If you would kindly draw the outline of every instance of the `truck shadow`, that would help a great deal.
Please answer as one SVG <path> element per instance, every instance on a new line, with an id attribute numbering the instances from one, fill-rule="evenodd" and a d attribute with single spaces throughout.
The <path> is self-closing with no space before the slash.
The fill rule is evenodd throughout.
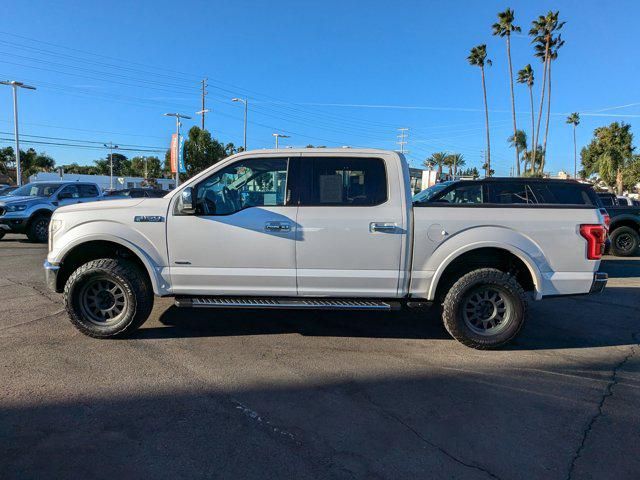
<path id="1" fill-rule="evenodd" d="M 160 313 L 158 319 L 161 326 L 156 322 L 135 332 L 133 339 L 146 339 L 293 334 L 311 337 L 341 337 L 397 339 L 444 340 L 456 344 L 443 327 L 438 309 L 422 310 L 405 310 L 398 312 L 368 312 L 318 311 L 227 309 L 198 310 L 171 306 Z M 576 309 L 576 303 L 585 301 L 573 298 L 556 299 L 533 303 L 531 315 L 519 337 L 504 350 L 574 349 L 636 344 L 633 334 L 640 332 L 640 320 L 633 305 L 624 303 L 623 299 L 633 299 L 639 289 L 631 288 L 616 288 L 612 294 L 619 298 L 619 304 L 613 303 L 615 299 L 602 296 Z"/>
<path id="2" fill-rule="evenodd" d="M 624 259 L 620 258 L 614 260 L 612 259 L 606 259 L 601 262 L 600 270 L 607 273 L 610 278 L 629 278 L 640 277 L 640 258 L 628 257 Z"/>

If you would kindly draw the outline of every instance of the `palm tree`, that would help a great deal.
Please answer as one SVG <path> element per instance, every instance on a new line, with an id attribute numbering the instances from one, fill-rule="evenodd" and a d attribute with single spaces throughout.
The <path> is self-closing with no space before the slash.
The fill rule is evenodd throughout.
<path id="1" fill-rule="evenodd" d="M 509 136 L 507 140 L 511 147 L 517 148 L 517 151 L 522 152 L 522 156 L 524 159 L 524 155 L 527 151 L 527 136 L 525 130 L 518 129 L 514 135 Z M 520 162 L 520 155 L 518 158 L 518 165 Z M 520 171 L 518 168 L 518 172 Z"/>
<path id="2" fill-rule="evenodd" d="M 504 12 L 498 12 L 498 22 L 493 24 L 493 35 L 495 36 L 506 37 L 507 54 L 509 69 L 509 79 L 511 96 L 512 114 L 514 137 L 517 133 L 516 115 L 515 104 L 513 74 L 510 45 L 510 37 L 512 32 L 520 32 L 521 28 L 513 24 L 514 18 L 514 11 L 508 7 Z M 520 176 L 520 168 L 519 151 L 516 143 L 516 166 L 517 176 Z"/>
<path id="3" fill-rule="evenodd" d="M 543 80 L 540 98 L 540 105 L 536 130 L 533 140 L 533 151 L 537 152 L 542 114 L 547 81 L 547 74 L 550 62 L 550 51 L 554 37 L 553 34 L 562 28 L 565 22 L 558 22 L 559 11 L 555 12 L 549 11 L 546 16 L 540 16 L 532 22 L 532 26 L 528 34 L 533 37 L 532 43 L 537 43 L 536 52 L 536 56 L 540 57 L 543 62 Z M 541 167 L 544 168 L 544 162 L 540 162 Z"/>
<path id="4" fill-rule="evenodd" d="M 543 160 L 545 156 L 542 146 L 538 145 L 536 155 L 533 155 L 533 150 L 528 150 L 523 153 L 523 159 L 525 174 L 527 176 L 535 176 L 540 164 Z M 530 169 L 528 168 L 530 164 Z"/>
<path id="5" fill-rule="evenodd" d="M 445 164 L 446 159 L 448 155 L 446 152 L 435 152 L 424 162 L 425 166 L 429 167 L 429 165 L 437 165 L 437 178 L 439 179 L 442 174 L 443 167 Z"/>
<path id="6" fill-rule="evenodd" d="M 533 93 L 532 89 L 534 84 L 534 72 L 530 64 L 528 64 L 522 69 L 518 73 L 517 82 L 528 86 L 530 95 L 531 119 L 531 138 L 535 137 L 535 127 L 534 110 Z"/>
<path id="7" fill-rule="evenodd" d="M 490 66 L 492 65 L 492 60 L 487 59 L 486 44 L 482 44 L 472 48 L 467 59 L 471 65 L 480 67 L 481 71 L 482 84 L 485 110 L 486 135 L 487 145 L 487 153 L 486 162 L 487 166 L 486 170 L 489 177 L 491 174 L 490 136 L 489 131 L 489 120 L 486 89 L 485 78 L 485 71 L 484 69 L 485 65 Z"/>
<path id="8" fill-rule="evenodd" d="M 577 155 L 576 132 L 576 128 L 580 123 L 580 118 L 579 113 L 575 112 L 567 116 L 566 123 L 573 125 L 573 132 L 574 154 L 574 178 L 577 178 Z"/>
<path id="9" fill-rule="evenodd" d="M 453 177 L 457 176 L 458 168 L 464 166 L 466 163 L 462 154 L 458 153 L 454 153 L 447 156 L 446 161 L 447 166 L 449 166 L 449 174 Z"/>
<path id="10" fill-rule="evenodd" d="M 549 126 L 550 118 L 551 96 L 551 66 L 553 61 L 557 59 L 558 55 L 558 50 L 566 43 L 562 40 L 561 35 L 556 36 L 558 37 L 552 39 L 549 51 L 548 68 L 548 84 L 547 91 L 548 89 L 547 102 L 547 112 L 545 130 L 544 140 L 543 145 L 543 150 L 546 151 L 547 147 L 547 141 Z M 544 161 L 542 164 L 542 168 L 544 168 Z"/>

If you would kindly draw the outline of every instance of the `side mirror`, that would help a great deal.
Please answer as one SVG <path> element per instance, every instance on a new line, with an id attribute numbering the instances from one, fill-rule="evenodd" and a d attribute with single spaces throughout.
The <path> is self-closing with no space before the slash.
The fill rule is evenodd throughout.
<path id="1" fill-rule="evenodd" d="M 187 187 L 181 192 L 181 196 L 179 202 L 179 212 L 184 215 L 191 215 L 195 214 L 195 205 L 193 199 L 193 187 Z"/>

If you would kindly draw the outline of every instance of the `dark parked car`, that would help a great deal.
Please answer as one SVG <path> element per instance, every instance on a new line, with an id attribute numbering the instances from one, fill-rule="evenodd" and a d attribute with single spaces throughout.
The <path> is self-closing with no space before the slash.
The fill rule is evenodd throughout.
<path id="1" fill-rule="evenodd" d="M 612 193 L 606 192 L 598 192 L 597 195 L 609 214 L 609 236 L 610 242 L 609 249 L 611 253 L 617 256 L 630 256 L 636 254 L 640 246 L 640 207 L 635 200 L 629 198 L 623 197 L 627 201 L 623 203 L 621 198 Z"/>
<path id="2" fill-rule="evenodd" d="M 590 207 L 602 205 L 596 193 L 590 185 L 568 180 L 529 178 L 497 178 L 493 177 L 484 179 L 454 181 L 439 183 L 413 196 L 413 203 L 423 203 L 436 204 L 440 203 L 469 206 L 476 204 L 494 204 L 498 206 L 502 204 L 516 205 L 521 204 L 530 206 L 535 205 L 582 205 Z"/>
<path id="3" fill-rule="evenodd" d="M 165 196 L 167 192 L 159 189 L 143 188 L 133 188 L 129 189 L 117 190 L 105 193 L 105 196 L 115 198 L 122 198 L 126 197 L 131 198 L 160 198 Z"/>

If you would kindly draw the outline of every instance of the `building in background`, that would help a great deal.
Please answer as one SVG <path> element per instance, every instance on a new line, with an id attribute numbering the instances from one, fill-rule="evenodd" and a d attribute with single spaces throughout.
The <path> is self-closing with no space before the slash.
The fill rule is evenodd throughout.
<path id="1" fill-rule="evenodd" d="M 110 190 L 110 176 L 106 175 L 97 175 L 71 174 L 52 172 L 53 173 L 41 172 L 29 177 L 29 182 L 42 181 L 82 181 L 96 183 L 103 191 Z M 150 186 L 167 191 L 171 190 L 175 188 L 175 179 L 152 179 L 146 180 L 141 177 L 114 177 L 113 184 L 115 190 L 144 187 Z"/>

